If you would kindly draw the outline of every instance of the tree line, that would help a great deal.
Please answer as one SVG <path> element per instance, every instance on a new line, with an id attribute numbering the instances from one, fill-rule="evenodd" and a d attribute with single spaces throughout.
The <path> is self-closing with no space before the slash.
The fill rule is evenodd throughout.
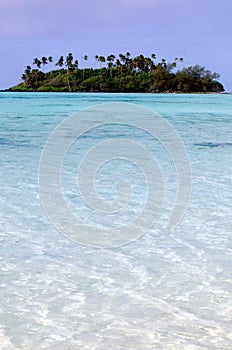
<path id="1" fill-rule="evenodd" d="M 183 57 L 176 57 L 170 62 L 163 58 L 159 62 L 154 52 L 147 57 L 142 54 L 134 57 L 128 52 L 118 55 L 110 54 L 106 56 L 100 55 L 95 55 L 95 67 L 85 67 L 90 56 L 86 55 L 82 56 L 83 63 L 83 67 L 79 68 L 79 60 L 74 57 L 73 53 L 69 53 L 65 56 L 60 56 L 55 62 L 52 56 L 44 57 L 40 58 L 36 57 L 31 64 L 37 68 L 27 65 L 21 77 L 24 82 L 13 88 L 13 90 L 24 91 L 68 91 L 72 92 L 79 91 L 129 92 L 219 92 L 224 90 L 222 84 L 217 80 L 221 76 L 199 65 L 189 66 L 185 66 Z M 53 64 L 57 68 L 45 73 L 45 67 L 49 64 Z"/>

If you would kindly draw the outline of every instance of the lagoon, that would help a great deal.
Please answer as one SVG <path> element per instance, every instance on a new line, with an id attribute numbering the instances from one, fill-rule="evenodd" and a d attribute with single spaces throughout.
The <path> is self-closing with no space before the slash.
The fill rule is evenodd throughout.
<path id="1" fill-rule="evenodd" d="M 232 340 L 231 325 L 232 278 L 231 271 L 231 254 L 232 250 L 231 229 L 232 103 L 232 95 L 153 94 L 66 93 L 0 93 L 0 152 L 1 156 L 0 179 L 0 239 L 1 243 L 0 264 L 1 277 L 0 282 L 1 305 L 0 322 L 1 349 L 45 349 L 49 350 L 90 349 L 230 349 Z M 98 249 L 73 242 L 58 232 L 48 219 L 42 207 L 39 194 L 38 176 L 40 157 L 49 136 L 67 117 L 85 108 L 108 102 L 126 102 L 145 107 L 159 114 L 173 126 L 184 143 L 190 160 L 192 171 L 192 192 L 186 212 L 178 227 L 170 233 L 165 231 L 164 225 L 174 205 L 178 180 L 173 163 L 161 145 L 144 132 L 131 130 L 126 124 L 121 126 L 104 126 L 88 132 L 78 139 L 65 159 L 62 177 L 62 185 L 65 199 L 75 213 L 97 225 L 111 225 L 113 220 L 91 213 L 80 198 L 80 193 L 76 185 L 76 166 L 86 152 L 104 139 L 125 137 L 143 144 L 155 158 L 163 171 L 166 189 L 164 203 L 159 220 L 146 234 L 127 245 L 111 249 Z M 130 220 L 141 209 L 146 198 L 143 175 L 130 164 L 114 161 L 100 172 L 97 190 L 104 200 L 112 200 L 115 195 L 114 182 L 122 177 L 131 180 L 134 191 L 131 204 L 126 213 L 126 220 Z M 122 216 L 112 224 L 119 225 L 125 222 Z"/>

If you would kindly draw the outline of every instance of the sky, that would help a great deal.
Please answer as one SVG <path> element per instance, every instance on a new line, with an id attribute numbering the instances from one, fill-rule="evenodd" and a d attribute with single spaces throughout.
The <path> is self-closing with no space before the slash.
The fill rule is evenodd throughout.
<path id="1" fill-rule="evenodd" d="M 7 88 L 18 83 L 26 65 L 31 65 L 34 57 L 53 56 L 55 60 L 71 51 L 82 65 L 83 63 L 82 57 L 87 54 L 89 58 L 88 64 L 94 64 L 94 58 L 95 54 L 102 55 L 124 53 L 128 51 L 134 56 L 141 53 L 145 55 L 155 53 L 159 59 L 166 58 L 171 61 L 176 57 L 183 57 L 186 65 L 199 64 L 221 74 L 220 80 L 227 91 L 232 91 L 232 22 L 231 18 L 232 8 L 232 0 L 98 0 L 41 0 L 37 2 L 30 0 L 0 0 L 0 89 Z"/>

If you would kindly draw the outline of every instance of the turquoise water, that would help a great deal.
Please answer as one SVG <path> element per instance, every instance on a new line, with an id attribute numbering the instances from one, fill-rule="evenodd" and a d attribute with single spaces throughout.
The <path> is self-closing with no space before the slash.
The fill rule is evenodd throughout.
<path id="1" fill-rule="evenodd" d="M 104 94 L 0 93 L 0 117 L 1 122 L 0 145 L 1 162 L 0 175 L 0 238 L 1 244 L 0 265 L 1 269 L 0 288 L 1 297 L 0 316 L 1 350 L 22 349 L 34 350 L 45 349 L 63 350 L 76 349 L 179 349 L 231 349 L 232 337 L 231 328 L 232 300 L 231 256 L 232 252 L 231 223 L 232 99 L 231 95 Z M 132 131 L 125 127 L 106 129 L 102 128 L 86 134 L 74 145 L 64 162 L 62 181 L 64 196 L 73 210 L 97 224 L 109 224 L 106 217 L 92 215 L 82 202 L 76 184 L 76 166 L 85 152 L 106 137 L 126 137 L 144 143 L 157 160 L 163 171 L 166 185 L 166 195 L 163 209 L 157 224 L 141 238 L 126 246 L 110 250 L 100 250 L 82 246 L 67 239 L 53 227 L 42 208 L 39 195 L 38 174 L 40 157 L 46 141 L 54 128 L 72 114 L 84 108 L 100 103 L 113 102 L 128 102 L 147 107 L 158 113 L 173 125 L 185 144 L 191 162 L 192 172 L 192 194 L 183 220 L 171 234 L 166 232 L 163 227 L 174 204 L 177 183 L 174 165 L 160 145 L 145 134 Z M 117 224 L 136 215 L 136 207 L 140 210 L 146 197 L 143 184 L 143 176 L 129 164 L 113 162 L 107 164 L 96 185 L 99 192 L 105 198 L 112 199 L 115 194 L 112 183 L 121 176 L 128 178 L 132 181 L 134 191 L 131 206 L 126 213 L 126 218 L 121 218 Z M 104 179 L 105 188 L 101 188 Z"/>

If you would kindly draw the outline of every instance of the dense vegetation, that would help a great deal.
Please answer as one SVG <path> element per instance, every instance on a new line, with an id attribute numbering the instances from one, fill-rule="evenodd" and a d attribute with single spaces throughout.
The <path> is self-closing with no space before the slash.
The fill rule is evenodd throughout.
<path id="1" fill-rule="evenodd" d="M 169 64 L 164 58 L 160 62 L 156 62 L 156 55 L 152 54 L 149 58 L 142 55 L 132 58 L 129 52 L 125 54 L 119 54 L 118 58 L 112 54 L 106 57 L 96 55 L 95 58 L 97 68 L 84 68 L 80 69 L 78 60 L 74 58 L 72 53 L 68 53 L 67 57 L 61 56 L 55 64 L 57 69 L 44 73 L 44 67 L 53 62 L 53 57 L 34 58 L 33 64 L 37 67 L 34 69 L 27 65 L 22 76 L 22 83 L 9 90 L 13 91 L 53 91 L 62 92 L 66 91 L 73 92 L 170 92 L 182 92 L 186 93 L 195 92 L 219 92 L 224 91 L 222 84 L 217 81 L 219 74 L 211 72 L 204 67 L 198 65 L 185 67 L 183 58 L 176 58 Z M 88 60 L 88 56 L 86 54 L 82 59 L 85 64 Z"/>

